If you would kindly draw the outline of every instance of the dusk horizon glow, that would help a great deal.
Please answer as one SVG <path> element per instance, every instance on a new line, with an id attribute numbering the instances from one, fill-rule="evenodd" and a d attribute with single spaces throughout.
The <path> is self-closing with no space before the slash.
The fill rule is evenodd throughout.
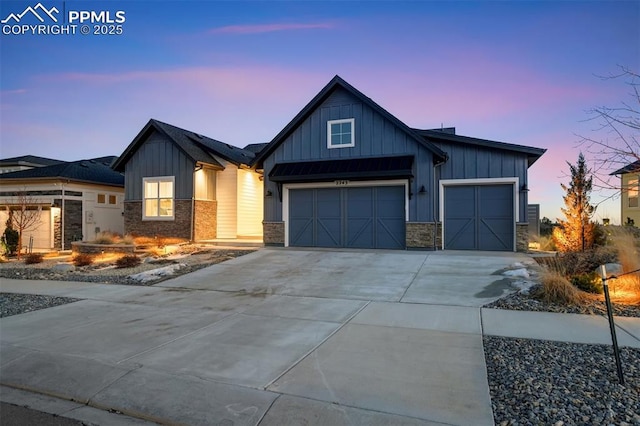
<path id="1" fill-rule="evenodd" d="M 410 127 L 428 129 L 454 126 L 460 135 L 548 149 L 529 171 L 529 203 L 541 204 L 541 216 L 561 218 L 562 194 L 560 183 L 568 181 L 568 163 L 577 162 L 580 136 L 607 138 L 587 112 L 596 107 L 614 107 L 629 98 L 629 88 L 623 80 L 605 78 L 620 73 L 620 67 L 640 70 L 640 3 L 636 1 L 514 2 L 478 1 L 345 2 L 91 1 L 40 1 L 44 7 L 61 11 L 88 10 L 126 13 L 121 34 L 0 34 L 0 158 L 32 154 L 68 161 L 121 154 L 151 117 L 241 147 L 251 143 L 268 142 L 337 74 Z M 620 223 L 619 199 L 600 202 L 613 193 L 593 193 L 591 203 L 599 205 L 595 218 Z M 1 1 L 0 20 L 19 13 L 39 2 Z M 33 16 L 23 16 L 24 23 L 39 24 Z"/>

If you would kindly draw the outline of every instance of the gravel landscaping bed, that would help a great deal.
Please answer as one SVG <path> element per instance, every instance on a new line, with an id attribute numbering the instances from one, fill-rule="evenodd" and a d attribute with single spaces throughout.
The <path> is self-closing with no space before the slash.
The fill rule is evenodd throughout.
<path id="1" fill-rule="evenodd" d="M 640 425 L 640 349 L 621 348 L 621 356 L 625 385 L 619 385 L 612 346 L 580 344 L 484 336 L 484 348 L 494 417 L 496 425 Z"/>
<path id="2" fill-rule="evenodd" d="M 47 308 L 79 301 L 80 299 L 28 294 L 0 293 L 0 318 L 15 315 Z"/>
<path id="3" fill-rule="evenodd" d="M 11 262 L 0 264 L 0 277 L 4 278 L 38 280 L 52 280 L 86 282 L 129 285 L 152 285 L 162 281 L 250 253 L 256 250 L 224 249 L 214 249 L 181 256 L 170 256 L 151 260 L 131 268 L 116 268 L 111 265 L 97 263 L 89 266 L 79 267 L 69 272 L 59 272 L 52 269 L 58 261 L 49 261 L 32 265 L 26 265 L 21 262 Z M 172 274 L 159 277 L 155 279 L 144 281 L 132 279 L 131 275 L 160 268 L 169 265 L 180 265 Z"/>
<path id="4" fill-rule="evenodd" d="M 590 300 L 585 302 L 581 305 L 562 305 L 544 302 L 536 299 L 531 296 L 516 292 L 484 306 L 484 307 L 491 308 L 526 311 L 550 312 L 561 313 L 607 315 L 605 301 L 595 300 Z M 640 317 L 640 305 L 629 305 L 612 302 L 612 306 L 614 311 L 614 315 L 629 317 Z M 539 285 L 531 288 L 530 293 L 535 294 L 536 290 Z"/>

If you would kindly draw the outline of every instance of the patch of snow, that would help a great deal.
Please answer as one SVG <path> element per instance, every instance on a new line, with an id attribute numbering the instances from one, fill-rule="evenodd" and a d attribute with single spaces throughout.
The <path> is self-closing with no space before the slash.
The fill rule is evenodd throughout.
<path id="1" fill-rule="evenodd" d="M 160 278 L 168 276 L 173 275 L 180 269 L 187 265 L 183 264 L 175 264 L 151 270 L 145 271 L 135 274 L 128 276 L 132 279 L 143 283 L 159 279 Z"/>
<path id="2" fill-rule="evenodd" d="M 63 272 L 63 273 L 75 271 L 75 267 L 73 264 L 65 263 L 58 263 L 51 269 L 56 272 Z"/>
<path id="3" fill-rule="evenodd" d="M 502 275 L 504 275 L 510 277 L 515 277 L 528 278 L 531 276 L 526 268 L 519 268 L 521 269 L 508 270 L 503 272 Z"/>
<path id="4" fill-rule="evenodd" d="M 517 281 L 513 281 L 511 285 L 517 289 L 519 293 L 525 295 L 529 295 L 531 289 L 536 283 L 532 281 L 526 281 L 528 280 L 519 281 L 521 280 Z"/>
<path id="5" fill-rule="evenodd" d="M 517 269 L 525 267 L 525 265 L 524 264 L 520 262 L 513 263 L 515 264 L 510 265 L 510 269 Z"/>

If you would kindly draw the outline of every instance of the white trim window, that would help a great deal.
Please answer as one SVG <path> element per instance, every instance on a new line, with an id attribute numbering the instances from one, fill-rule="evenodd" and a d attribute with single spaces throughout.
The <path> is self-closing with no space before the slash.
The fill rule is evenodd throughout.
<path id="1" fill-rule="evenodd" d="M 628 208 L 636 208 L 640 207 L 639 202 L 639 191 L 640 193 L 639 176 L 634 179 L 630 179 L 628 182 Z"/>
<path id="2" fill-rule="evenodd" d="M 349 119 L 331 120 L 327 121 L 327 146 L 329 149 L 336 148 L 340 148 L 355 147 L 355 119 Z"/>
<path id="3" fill-rule="evenodd" d="M 142 214 L 143 220 L 173 220 L 175 215 L 174 206 L 174 196 L 175 176 L 167 176 L 165 177 L 153 177 L 143 178 L 143 210 Z"/>

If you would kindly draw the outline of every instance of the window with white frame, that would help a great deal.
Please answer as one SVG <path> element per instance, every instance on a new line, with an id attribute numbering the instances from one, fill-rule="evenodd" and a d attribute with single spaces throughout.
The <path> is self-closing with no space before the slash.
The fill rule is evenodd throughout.
<path id="1" fill-rule="evenodd" d="M 170 220 L 174 218 L 174 187 L 175 179 L 172 175 L 167 177 L 155 177 L 143 178 L 143 218 L 149 220 Z"/>
<path id="2" fill-rule="evenodd" d="M 354 127 L 355 119 L 351 118 L 352 119 L 329 120 L 327 123 L 327 148 L 338 148 L 355 147 L 355 131 Z"/>
<path id="3" fill-rule="evenodd" d="M 635 208 L 639 207 L 639 195 L 640 189 L 639 182 L 639 178 L 637 178 L 628 180 L 628 207 Z"/>

